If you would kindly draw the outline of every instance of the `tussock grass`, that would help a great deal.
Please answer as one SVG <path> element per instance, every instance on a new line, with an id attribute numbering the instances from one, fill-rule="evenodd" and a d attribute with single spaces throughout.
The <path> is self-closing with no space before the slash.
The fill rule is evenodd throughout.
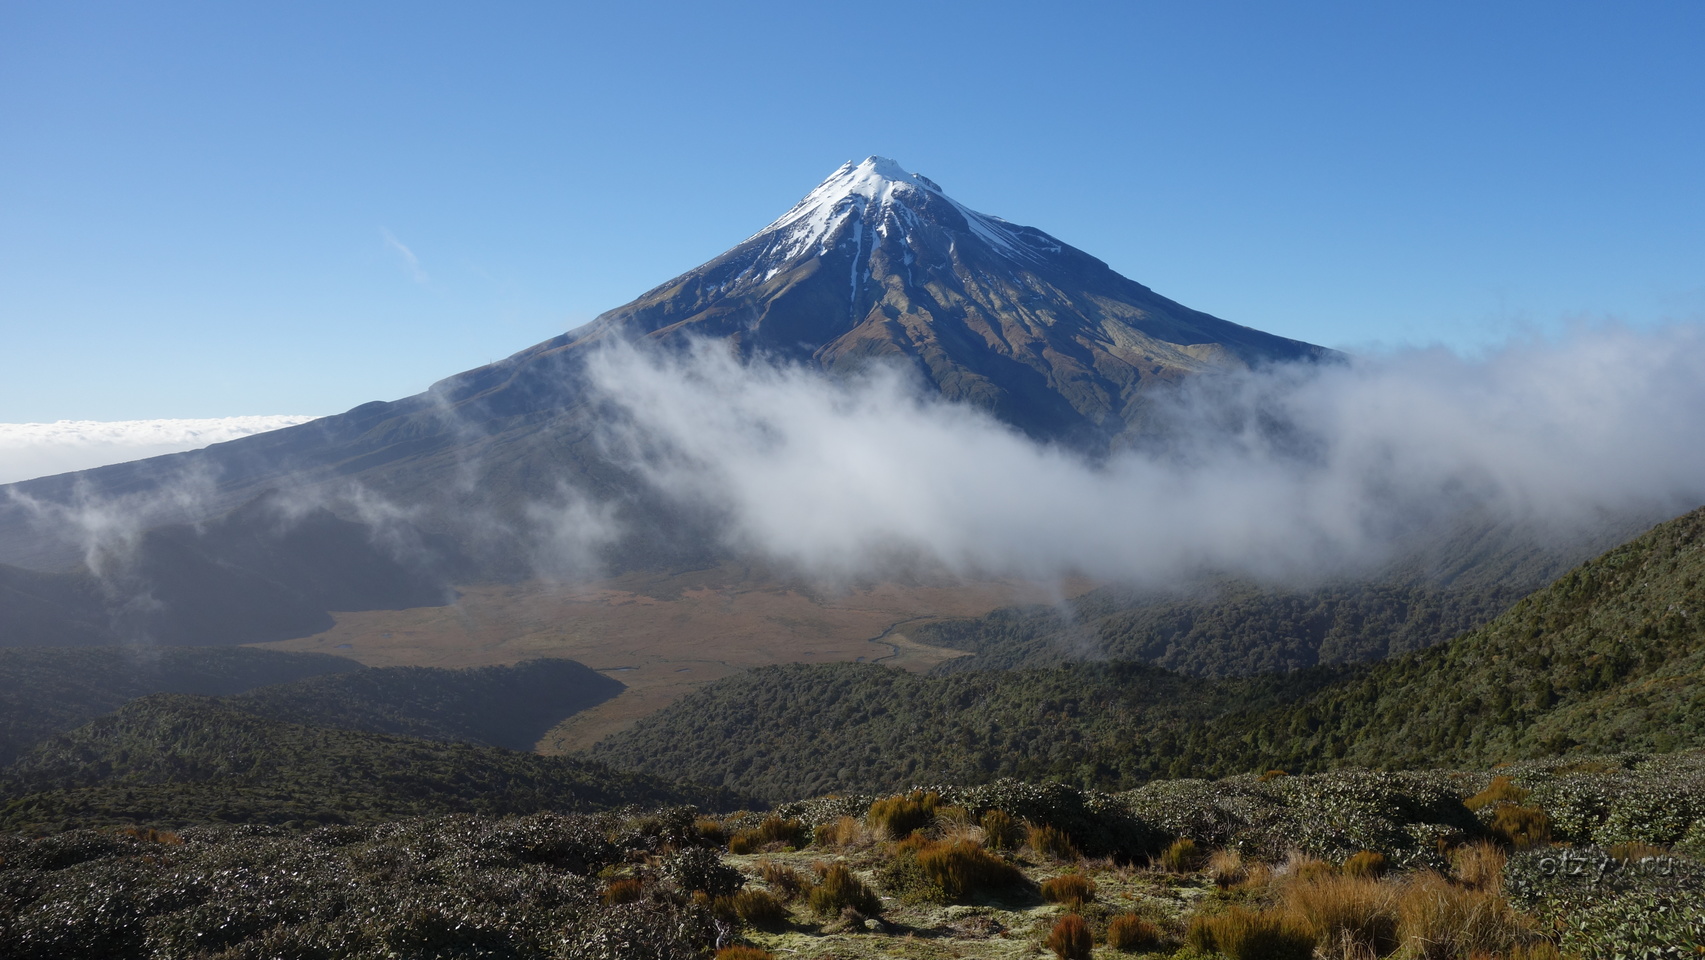
<path id="1" fill-rule="evenodd" d="M 1474 954 L 1496 955 L 1533 940 L 1518 915 L 1502 897 L 1495 893 L 1468 889 L 1453 884 L 1439 874 L 1427 872 L 1409 877 L 1401 884 L 1398 902 L 1398 935 L 1406 950 L 1417 960 L 1442 960 Z"/>
<path id="2" fill-rule="evenodd" d="M 740 945 L 735 945 L 721 948 L 715 955 L 714 960 L 774 960 L 773 954 L 760 948 Z"/>
<path id="3" fill-rule="evenodd" d="M 1171 873 L 1181 873 L 1193 871 L 1200 867 L 1205 856 L 1193 839 L 1181 837 L 1168 846 L 1159 856 L 1158 863 L 1161 868 Z"/>
<path id="4" fill-rule="evenodd" d="M 807 842 L 805 825 L 799 820 L 771 815 L 760 822 L 758 826 L 738 833 L 729 839 L 729 853 L 745 854 L 778 847 L 795 850 L 803 848 Z"/>
<path id="5" fill-rule="evenodd" d="M 1281 889 L 1280 901 L 1292 924 L 1316 943 L 1332 946 L 1344 954 L 1383 956 L 1398 948 L 1398 888 L 1371 878 L 1336 875 L 1293 880 Z"/>
<path id="6" fill-rule="evenodd" d="M 1051 825 L 1026 824 L 1025 844 L 1037 855 L 1057 860 L 1074 862 L 1081 859 L 1081 854 L 1070 836 L 1063 831 Z"/>
<path id="7" fill-rule="evenodd" d="M 908 794 L 892 796 L 874 801 L 867 814 L 867 821 L 872 829 L 891 839 L 904 837 L 916 831 L 925 830 L 933 824 L 937 811 L 942 805 L 939 795 L 933 791 L 915 790 Z"/>
<path id="8" fill-rule="evenodd" d="M 1368 878 L 1377 878 L 1385 875 L 1389 869 L 1389 861 L 1384 855 L 1375 851 L 1363 850 L 1346 859 L 1341 868 L 1341 872 L 1347 877 Z"/>
<path id="9" fill-rule="evenodd" d="M 1249 868 L 1241 854 L 1234 849 L 1219 849 L 1209 858 L 1205 869 L 1208 876 L 1222 889 L 1230 888 L 1245 881 L 1249 874 Z"/>
<path id="10" fill-rule="evenodd" d="M 1158 949 L 1163 941 L 1162 931 L 1153 923 L 1133 913 L 1123 913 L 1114 917 L 1108 924 L 1106 940 L 1108 946 L 1123 953 Z"/>
<path id="11" fill-rule="evenodd" d="M 601 900 L 605 905 L 610 906 L 637 902 L 643 897 L 644 885 L 642 881 L 636 878 L 625 877 L 615 879 L 609 882 L 601 893 Z"/>
<path id="12" fill-rule="evenodd" d="M 984 844 L 993 850 L 1005 850 L 1017 848 L 1023 841 L 1024 832 L 1019 823 L 1005 811 L 997 809 L 991 809 L 982 816 L 980 824 L 984 832 Z"/>
<path id="13" fill-rule="evenodd" d="M 851 816 L 843 816 L 832 822 L 821 824 L 813 831 L 813 841 L 817 846 L 840 848 L 865 847 L 875 842 L 876 837 L 872 830 L 859 820 Z"/>
<path id="14" fill-rule="evenodd" d="M 836 916 L 849 907 L 865 916 L 878 916 L 883 910 L 877 894 L 856 877 L 844 862 L 819 864 L 818 879 L 808 892 L 806 898 L 814 912 L 821 916 Z"/>
<path id="15" fill-rule="evenodd" d="M 759 928 L 777 928 L 786 924 L 788 917 L 788 910 L 781 900 L 768 891 L 755 889 L 741 889 L 730 896 L 730 904 L 733 913 L 745 922 Z"/>
<path id="16" fill-rule="evenodd" d="M 1055 924 L 1045 942 L 1045 946 L 1053 952 L 1059 960 L 1091 960 L 1093 953 L 1093 937 L 1087 923 L 1082 917 L 1075 914 L 1068 914 Z"/>
<path id="17" fill-rule="evenodd" d="M 1066 873 L 1043 882 L 1040 889 L 1043 900 L 1047 902 L 1064 904 L 1074 911 L 1080 910 L 1083 904 L 1095 900 L 1096 886 L 1090 878 L 1078 873 Z"/>
<path id="18" fill-rule="evenodd" d="M 775 894 L 785 901 L 791 902 L 805 893 L 811 885 L 810 881 L 791 867 L 771 861 L 765 861 L 759 865 L 759 876 L 770 889 Z"/>
<path id="19" fill-rule="evenodd" d="M 1251 910 L 1237 905 L 1220 913 L 1196 915 L 1189 924 L 1185 938 L 1188 945 L 1203 953 L 1217 952 L 1235 960 L 1311 960 L 1316 944 L 1315 939 L 1284 910 Z"/>

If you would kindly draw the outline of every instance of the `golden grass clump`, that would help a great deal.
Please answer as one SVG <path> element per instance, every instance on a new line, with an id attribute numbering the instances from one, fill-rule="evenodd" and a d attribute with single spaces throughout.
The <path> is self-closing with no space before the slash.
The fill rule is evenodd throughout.
<path id="1" fill-rule="evenodd" d="M 1518 915 L 1500 895 L 1487 891 L 1470 890 L 1453 884 L 1438 874 L 1429 872 L 1412 876 L 1399 887 L 1397 904 L 1399 939 L 1417 960 L 1443 960 L 1476 953 L 1499 954 L 1532 939 Z"/>
<path id="2" fill-rule="evenodd" d="M 1505 852 L 1494 843 L 1480 842 L 1459 847 L 1450 852 L 1451 874 L 1457 882 L 1470 889 L 1497 892 L 1501 892 L 1506 858 Z"/>
<path id="3" fill-rule="evenodd" d="M 966 840 L 928 844 L 916 852 L 918 866 L 926 878 L 941 889 L 942 893 L 948 900 L 958 902 L 987 891 L 1009 888 L 1024 883 L 1023 873 L 1015 866 L 990 853 L 979 844 Z"/>
<path id="4" fill-rule="evenodd" d="M 1281 889 L 1281 902 L 1292 924 L 1315 942 L 1337 948 L 1341 954 L 1354 956 L 1384 956 L 1397 948 L 1399 919 L 1396 888 L 1371 877 L 1329 875 L 1293 880 Z"/>
<path id="5" fill-rule="evenodd" d="M 168 830 L 160 830 L 153 828 L 127 827 L 117 831 L 118 835 L 126 836 L 143 841 L 167 845 L 182 845 L 185 841 L 178 833 Z"/>
<path id="6" fill-rule="evenodd" d="M 1261 774 L 1257 779 L 1261 783 L 1266 783 L 1278 778 L 1289 776 L 1286 771 L 1279 769 L 1270 769 Z"/>
<path id="7" fill-rule="evenodd" d="M 842 816 L 833 822 L 819 825 L 814 831 L 814 843 L 819 846 L 844 848 L 868 845 L 874 841 L 874 837 L 870 829 L 858 819 L 850 816 Z"/>
<path id="8" fill-rule="evenodd" d="M 771 861 L 765 861 L 759 865 L 759 875 L 769 889 L 784 901 L 792 901 L 807 891 L 810 885 L 807 879 L 791 867 Z"/>
<path id="9" fill-rule="evenodd" d="M 602 902 L 608 906 L 638 902 L 643 896 L 643 882 L 637 878 L 625 877 L 615 879 L 609 882 L 601 893 Z"/>
<path id="10" fill-rule="evenodd" d="M 1378 878 L 1385 875 L 1390 867 L 1388 859 L 1381 853 L 1369 850 L 1362 850 L 1346 859 L 1341 868 L 1341 872 L 1346 876 L 1360 878 Z"/>
<path id="11" fill-rule="evenodd" d="M 1064 861 L 1076 861 L 1081 859 L 1081 855 L 1071 838 L 1063 831 L 1051 825 L 1040 825 L 1027 823 L 1025 843 L 1032 851 L 1041 856 Z"/>
<path id="12" fill-rule="evenodd" d="M 1464 800 L 1464 804 L 1470 811 L 1477 811 L 1489 805 L 1500 804 L 1512 804 L 1519 805 L 1525 802 L 1530 795 L 1529 791 L 1519 786 L 1507 775 L 1498 775 L 1493 778 L 1487 787 L 1478 793 Z"/>
<path id="13" fill-rule="evenodd" d="M 984 843 L 993 850 L 1004 850 L 1016 848 L 1023 841 L 1023 832 L 1016 820 L 1004 811 L 997 809 L 991 809 L 982 816 L 980 824 L 984 832 Z"/>
<path id="14" fill-rule="evenodd" d="M 741 889 L 730 896 L 732 912 L 743 921 L 757 927 L 766 928 L 780 927 L 786 923 L 788 916 L 787 909 L 781 900 L 768 891 L 755 889 Z"/>
<path id="15" fill-rule="evenodd" d="M 695 819 L 693 826 L 694 832 L 702 839 L 711 844 L 719 846 L 726 844 L 728 837 L 727 833 L 722 822 L 714 818 L 706 817 L 700 817 Z"/>
<path id="16" fill-rule="evenodd" d="M 939 795 L 932 791 L 915 790 L 908 794 L 892 796 L 874 801 L 869 809 L 866 819 L 872 829 L 889 838 L 899 838 L 930 827 L 933 823 L 938 809 L 942 806 Z"/>
<path id="17" fill-rule="evenodd" d="M 733 854 L 746 854 L 760 851 L 768 848 L 779 847 L 796 850 L 806 846 L 806 828 L 800 820 L 771 815 L 762 820 L 756 827 L 737 833 L 729 839 L 729 851 Z"/>
<path id="18" fill-rule="evenodd" d="M 722 947 L 715 955 L 714 960 L 774 960 L 774 956 L 770 952 L 754 947 L 739 945 Z"/>
<path id="19" fill-rule="evenodd" d="M 1045 942 L 1045 946 L 1054 952 L 1058 960 L 1091 960 L 1093 952 L 1093 937 L 1088 925 L 1082 917 L 1075 914 L 1068 914 L 1055 924 Z"/>
<path id="20" fill-rule="evenodd" d="M 843 861 L 820 866 L 818 879 L 807 894 L 807 899 L 814 911 L 821 916 L 835 916 L 848 906 L 864 916 L 877 916 L 882 910 L 880 899 L 870 888 L 857 878 Z"/>
<path id="21" fill-rule="evenodd" d="M 1236 960 L 1311 960 L 1316 944 L 1312 936 L 1284 911 L 1276 910 L 1253 911 L 1238 905 L 1214 914 L 1200 914 L 1193 918 L 1186 932 L 1186 943 L 1203 953 L 1217 952 Z"/>
<path id="22" fill-rule="evenodd" d="M 1122 952 L 1131 952 L 1157 949 L 1161 946 L 1163 939 L 1161 930 L 1153 923 L 1133 913 L 1123 913 L 1116 916 L 1109 922 L 1106 935 L 1106 941 L 1109 947 Z"/>
<path id="23" fill-rule="evenodd" d="M 1249 868 L 1238 850 L 1223 848 L 1214 852 L 1208 859 L 1206 866 L 1206 873 L 1218 887 L 1223 889 L 1232 887 L 1245 881 L 1249 875 Z"/>
<path id="24" fill-rule="evenodd" d="M 1190 872 L 1199 868 L 1204 860 L 1203 852 L 1191 838 L 1181 837 L 1168 846 L 1159 856 L 1158 862 L 1161 867 L 1169 872 L 1176 873 Z"/>
<path id="25" fill-rule="evenodd" d="M 1550 841 L 1550 823 L 1547 815 L 1539 806 L 1522 806 L 1510 804 L 1501 804 L 1495 808 L 1489 827 L 1492 833 L 1515 849 L 1522 850 L 1544 845 Z"/>
<path id="26" fill-rule="evenodd" d="M 1065 904 L 1073 911 L 1080 910 L 1084 903 L 1093 901 L 1096 891 L 1095 885 L 1091 879 L 1079 873 L 1065 873 L 1045 881 L 1041 885 L 1041 896 L 1045 902 Z"/>

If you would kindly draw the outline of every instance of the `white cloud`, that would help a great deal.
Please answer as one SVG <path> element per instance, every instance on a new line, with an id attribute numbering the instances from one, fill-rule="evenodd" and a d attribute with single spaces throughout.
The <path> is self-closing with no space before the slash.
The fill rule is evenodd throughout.
<path id="1" fill-rule="evenodd" d="M 802 368 L 739 363 L 713 344 L 669 360 L 624 346 L 607 351 L 593 366 L 594 380 L 625 416 L 613 444 L 673 497 L 719 513 L 729 542 L 828 576 L 879 575 L 912 558 L 968 572 L 1050 576 L 1078 572 L 1105 578 L 1162 584 L 1204 569 L 1284 579 L 1352 571 L 1383 560 L 1400 539 L 1472 511 L 1565 534 L 1587 528 L 1609 511 L 1678 512 L 1705 502 L 1705 327 L 1677 326 L 1658 330 L 1582 329 L 1560 342 L 1522 341 L 1478 360 L 1426 349 L 1324 367 L 1288 367 L 1196 379 L 1160 411 L 1171 438 L 1164 450 L 1121 453 L 1100 464 L 1032 441 L 979 412 L 933 399 L 894 370 L 839 383 Z"/>
<path id="2" fill-rule="evenodd" d="M 386 228 L 381 227 L 381 233 L 386 245 L 398 254 L 402 261 L 405 268 L 414 282 L 423 286 L 429 284 L 429 277 L 421 266 L 418 258 L 414 252 Z"/>
<path id="3" fill-rule="evenodd" d="M 211 444 L 315 420 L 314 416 L 274 415 L 199 419 L 170 419 L 123 421 L 59 421 L 51 423 L 0 423 L 0 484 L 205 447 Z"/>

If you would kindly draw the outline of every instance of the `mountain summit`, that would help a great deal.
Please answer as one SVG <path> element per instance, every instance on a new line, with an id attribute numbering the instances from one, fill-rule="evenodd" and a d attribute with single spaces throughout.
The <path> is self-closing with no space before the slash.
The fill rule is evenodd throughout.
<path id="1" fill-rule="evenodd" d="M 1180 305 L 1111 270 L 1105 263 L 1041 231 L 972 210 L 949 197 L 935 182 L 880 156 L 844 164 L 782 216 L 728 252 L 578 329 L 511 359 L 522 362 L 614 334 L 663 340 L 685 333 L 730 340 L 746 352 L 811 363 L 834 373 L 876 360 L 907 362 L 947 399 L 980 405 L 1036 437 L 1095 448 L 1117 444 L 1138 422 L 1148 388 L 1212 368 L 1327 357 L 1332 351 L 1243 327 Z"/>
<path id="2" fill-rule="evenodd" d="M 168 506 L 155 522 L 199 522 L 274 489 L 322 492 L 322 500 L 355 485 L 416 517 L 423 533 L 475 545 L 474 576 L 520 576 L 527 562 L 511 542 L 534 527 L 526 507 L 559 499 L 566 487 L 621 506 L 623 527 L 651 546 L 624 553 L 626 566 L 703 559 L 703 540 L 600 442 L 608 412 L 589 383 L 585 362 L 599 343 L 616 339 L 666 346 L 698 337 L 724 341 L 743 355 L 795 362 L 836 375 L 877 363 L 906 365 L 947 400 L 977 405 L 1036 438 L 1094 452 L 1116 447 L 1141 431 L 1151 388 L 1206 370 L 1330 356 L 1330 351 L 1227 322 L 1170 301 L 1047 233 L 971 210 L 950 198 L 936 183 L 881 157 L 843 165 L 783 215 L 731 250 L 587 324 L 493 364 L 447 378 L 417 397 L 361 405 L 347 413 L 190 452 L 0 487 L 0 562 L 63 570 L 83 555 L 76 528 L 39 523 L 39 518 L 119 496 L 149 496 L 195 477 L 203 492 L 195 498 L 155 498 Z"/>

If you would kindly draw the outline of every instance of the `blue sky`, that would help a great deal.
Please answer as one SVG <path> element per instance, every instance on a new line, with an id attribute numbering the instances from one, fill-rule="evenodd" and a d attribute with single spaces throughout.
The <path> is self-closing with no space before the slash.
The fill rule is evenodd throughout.
<path id="1" fill-rule="evenodd" d="M 1327 345 L 1368 350 L 1441 343 L 1466 352 L 1583 323 L 1705 323 L 1705 3 L 871 4 L 293 4 L 0 2 L 0 422 L 324 413 L 400 396 L 568 329 L 723 251 L 783 211 L 843 161 L 878 152 L 930 176 L 970 207 L 1043 228 L 1165 295 L 1234 321 Z"/>

